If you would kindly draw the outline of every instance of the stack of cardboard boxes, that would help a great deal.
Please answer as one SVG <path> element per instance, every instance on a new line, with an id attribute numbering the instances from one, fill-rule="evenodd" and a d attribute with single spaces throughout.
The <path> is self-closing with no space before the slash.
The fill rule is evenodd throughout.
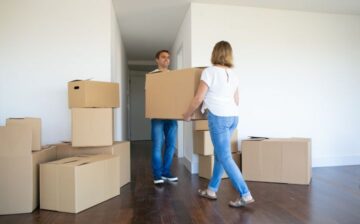
<path id="1" fill-rule="evenodd" d="M 51 161 L 56 159 L 56 153 L 55 146 L 45 147 L 41 148 L 41 120 L 38 118 L 11 118 L 6 120 L 6 127 L 0 127 L 0 211 L 0 215 L 8 214 L 31 213 L 39 204 L 39 164 L 45 162 Z"/>
<path id="2" fill-rule="evenodd" d="M 197 153 L 199 156 L 199 176 L 208 179 L 210 179 L 212 175 L 214 163 L 214 150 L 213 145 L 211 141 L 210 134 L 208 127 L 208 120 L 200 120 L 198 121 L 194 121 L 194 130 L 193 134 L 194 144 L 194 153 Z M 235 129 L 231 139 L 231 146 L 232 156 L 235 162 L 239 167 L 241 166 L 240 153 L 238 149 L 237 130 Z M 228 177 L 225 172 L 222 178 L 226 178 Z"/>
<path id="3" fill-rule="evenodd" d="M 72 146 L 79 147 L 83 147 L 108 146 L 113 144 L 113 108 L 119 107 L 119 87 L 118 83 L 101 82 L 85 80 L 83 81 L 73 81 L 68 83 L 68 92 L 69 108 L 71 109 L 72 125 Z"/>
<path id="4" fill-rule="evenodd" d="M 89 81 L 73 81 L 68 83 L 69 108 L 71 109 L 72 119 L 72 139 L 71 143 L 65 143 L 57 144 L 56 156 L 59 160 L 40 165 L 40 173 L 41 177 L 40 184 L 41 187 L 40 208 L 44 209 L 64 212 L 77 213 L 81 211 L 120 194 L 120 187 L 130 182 L 130 142 L 126 141 L 120 142 L 113 142 L 113 108 L 119 107 L 119 87 L 117 83 L 113 83 Z"/>

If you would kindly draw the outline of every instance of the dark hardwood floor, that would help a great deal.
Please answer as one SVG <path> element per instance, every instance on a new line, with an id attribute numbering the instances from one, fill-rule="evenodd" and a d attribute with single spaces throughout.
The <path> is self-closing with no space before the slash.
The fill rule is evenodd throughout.
<path id="1" fill-rule="evenodd" d="M 119 196 L 77 214 L 69 214 L 42 210 L 38 209 L 31 214 L 0 216 L 0 223 L 17 223 L 21 224 L 30 223 L 87 223 L 177 223 L 181 224 L 194 223 L 213 223 L 217 224 L 226 223 L 279 224 L 283 223 L 290 224 L 304 223 L 329 224 L 337 223 L 348 224 L 360 224 L 360 166 L 352 166 L 321 168 L 314 168 L 311 186 L 251 182 L 247 182 L 256 202 L 244 208 L 237 209 L 228 207 L 228 201 L 234 199 L 237 195 L 228 179 L 223 180 L 218 195 L 218 200 L 210 201 L 197 196 L 197 189 L 206 187 L 208 181 L 188 172 L 180 160 L 174 158 L 173 173 L 179 176 L 179 183 L 167 183 L 161 186 L 154 186 L 152 182 L 150 155 L 151 150 L 149 141 L 132 142 L 131 156 L 132 160 L 132 182 L 123 187 Z"/>

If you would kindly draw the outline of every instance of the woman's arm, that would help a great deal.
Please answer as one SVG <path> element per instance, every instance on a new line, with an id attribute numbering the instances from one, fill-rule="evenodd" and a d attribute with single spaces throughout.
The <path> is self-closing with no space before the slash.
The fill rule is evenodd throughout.
<path id="1" fill-rule="evenodd" d="M 237 88 L 234 95 L 234 100 L 237 106 L 239 106 L 239 97 L 238 88 Z"/>
<path id="2" fill-rule="evenodd" d="M 194 112 L 200 105 L 203 101 L 208 90 L 208 86 L 205 82 L 201 80 L 197 90 L 196 94 L 192 100 L 192 101 L 189 106 L 187 111 L 183 114 L 183 117 L 185 121 L 190 121 L 191 119 L 191 117 Z"/>

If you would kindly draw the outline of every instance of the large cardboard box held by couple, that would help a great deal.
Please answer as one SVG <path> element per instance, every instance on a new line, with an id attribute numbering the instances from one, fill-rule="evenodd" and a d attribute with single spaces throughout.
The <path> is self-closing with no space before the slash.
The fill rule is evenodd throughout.
<path id="1" fill-rule="evenodd" d="M 66 143 L 56 144 L 56 149 L 57 159 L 61 159 L 76 156 L 89 155 L 106 154 L 115 155 L 119 156 L 120 170 L 119 176 L 120 180 L 120 187 L 121 187 L 130 182 L 131 178 L 131 168 L 130 145 L 130 141 L 123 141 L 121 142 L 114 142 L 114 144 L 110 146 L 98 147 L 74 147 L 70 145 L 72 144 Z"/>
<path id="2" fill-rule="evenodd" d="M 208 179 L 210 179 L 212 175 L 213 171 L 214 163 L 215 158 L 214 155 L 207 156 L 199 155 L 199 171 L 198 175 L 201 177 Z M 239 170 L 241 166 L 241 162 L 240 158 L 241 154 L 238 152 L 234 153 L 232 153 L 232 155 L 233 159 L 239 168 Z M 225 171 L 222 177 L 223 178 L 228 178 L 228 176 Z"/>
<path id="3" fill-rule="evenodd" d="M 241 148 L 242 150 L 242 170 L 245 180 L 271 182 L 298 184 L 310 184 L 312 172 L 311 151 L 311 139 L 301 138 L 289 138 L 277 139 L 273 139 L 269 139 L 257 141 L 253 140 L 243 140 Z"/>
<path id="4" fill-rule="evenodd" d="M 87 80 L 76 80 L 68 83 L 68 96 L 69 108 L 114 108 L 119 107 L 120 103 L 119 98 L 119 83 L 104 82 Z"/>
<path id="5" fill-rule="evenodd" d="M 193 127 L 194 131 L 202 131 L 209 130 L 208 124 L 208 120 L 197 120 L 193 122 Z"/>
<path id="6" fill-rule="evenodd" d="M 119 171 L 119 161 L 118 156 L 108 155 L 91 155 L 93 156 L 73 157 L 42 164 L 40 166 L 40 208 L 42 209 L 53 210 L 62 212 L 77 213 L 102 202 L 107 200 L 120 194 Z"/>
<path id="7" fill-rule="evenodd" d="M 0 127 L 0 209 L 0 215 L 26 213 L 31 213 L 39 204 L 39 163 L 51 161 L 56 159 L 56 151 L 54 146 L 40 150 L 31 152 L 32 146 L 32 128 L 27 126 L 10 125 L 5 127 Z"/>
<path id="8" fill-rule="evenodd" d="M 112 108 L 71 108 L 72 118 L 72 145 L 76 147 L 99 146 L 107 146 L 112 145 L 113 141 L 113 112 Z"/>
<path id="9" fill-rule="evenodd" d="M 194 153 L 196 153 L 200 155 L 205 155 L 205 156 L 214 154 L 214 148 L 211 139 L 210 135 L 210 131 L 194 131 Z M 235 129 L 231 138 L 231 151 L 233 152 L 237 152 L 238 150 L 238 140 L 237 129 Z"/>
<path id="10" fill-rule="evenodd" d="M 146 74 L 145 95 L 146 118 L 173 119 L 183 120 L 182 114 L 186 112 L 197 90 L 203 68 L 189 68 L 187 69 L 177 70 L 166 72 L 152 73 Z M 197 108 L 192 118 L 193 120 L 202 119 L 206 119 L 204 115 Z"/>

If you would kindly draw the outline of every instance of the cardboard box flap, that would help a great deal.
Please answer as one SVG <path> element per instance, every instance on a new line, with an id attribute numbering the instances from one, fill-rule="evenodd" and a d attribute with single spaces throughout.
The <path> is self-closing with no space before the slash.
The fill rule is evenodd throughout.
<path id="1" fill-rule="evenodd" d="M 206 66 L 199 66 L 197 67 L 185 68 L 178 70 L 170 70 L 166 72 L 165 72 L 158 70 L 153 71 L 146 73 L 146 75 L 149 74 L 149 75 L 154 74 L 165 73 L 169 73 L 175 71 L 182 71 L 189 70 L 200 69 L 202 70 L 208 67 Z"/>
<path id="2" fill-rule="evenodd" d="M 253 136 L 249 136 L 249 138 L 248 139 L 244 139 L 244 141 L 261 141 L 269 139 L 268 137 Z"/>
<path id="3" fill-rule="evenodd" d="M 84 80 L 78 79 L 76 79 L 68 82 L 73 82 L 86 81 L 90 81 L 94 78 L 89 78 L 87 79 L 82 79 Z"/>
<path id="4" fill-rule="evenodd" d="M 116 158 L 119 156 L 113 155 L 99 154 L 101 155 L 81 155 L 74 157 L 67 158 L 55 161 L 50 162 L 47 164 L 54 164 L 64 166 L 70 166 L 74 167 L 81 166 L 88 164 L 94 163 L 112 158 Z"/>

